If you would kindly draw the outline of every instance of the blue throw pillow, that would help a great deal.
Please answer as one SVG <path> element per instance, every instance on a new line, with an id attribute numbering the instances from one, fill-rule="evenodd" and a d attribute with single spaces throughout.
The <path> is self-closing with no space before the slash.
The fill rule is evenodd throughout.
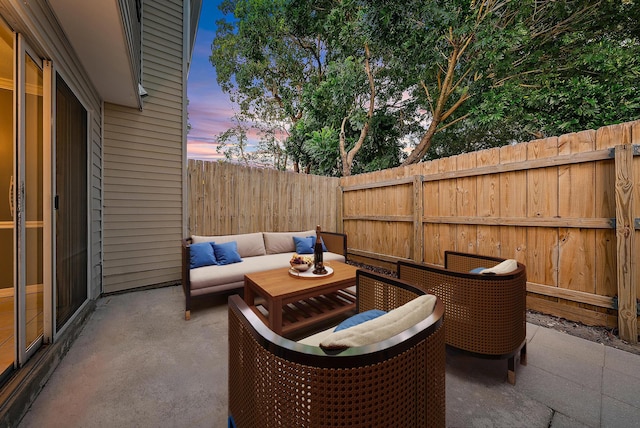
<path id="1" fill-rule="evenodd" d="M 477 268 L 471 269 L 469 272 L 471 273 L 478 274 L 485 269 L 487 269 L 483 267 L 479 267 Z"/>
<path id="2" fill-rule="evenodd" d="M 225 265 L 233 263 L 242 262 L 242 260 L 237 250 L 237 242 L 235 241 L 219 244 L 214 244 L 213 247 L 216 260 L 219 265 Z"/>
<path id="3" fill-rule="evenodd" d="M 372 309 L 355 315 L 345 320 L 335 327 L 334 332 L 346 329 L 362 323 L 376 318 L 382 315 L 386 314 L 386 312 L 381 310 L 376 309 Z"/>
<path id="4" fill-rule="evenodd" d="M 314 245 L 315 243 L 313 237 L 293 237 L 294 242 L 297 254 L 314 254 Z"/>
<path id="5" fill-rule="evenodd" d="M 312 244 L 312 248 L 315 248 L 316 238 L 316 236 L 310 236 L 307 238 L 311 238 L 313 242 Z M 324 252 L 328 252 L 328 250 L 325 245 L 321 238 L 322 250 Z"/>
<path id="6" fill-rule="evenodd" d="M 213 247 L 214 243 L 212 242 L 206 242 L 202 243 L 190 244 L 190 268 L 192 269 L 200 267 L 212 265 L 216 265 L 217 261 L 215 256 Z"/>

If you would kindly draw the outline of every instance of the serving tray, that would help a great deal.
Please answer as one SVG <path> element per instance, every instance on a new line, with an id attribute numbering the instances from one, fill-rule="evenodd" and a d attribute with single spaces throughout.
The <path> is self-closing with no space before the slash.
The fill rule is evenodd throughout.
<path id="1" fill-rule="evenodd" d="M 296 270 L 292 268 L 289 269 L 289 275 L 297 278 L 304 279 L 317 279 L 327 277 L 333 275 L 333 270 L 331 267 L 325 266 L 327 273 L 319 275 L 313 273 L 314 268 L 312 267 L 305 271 L 301 272 Z"/>

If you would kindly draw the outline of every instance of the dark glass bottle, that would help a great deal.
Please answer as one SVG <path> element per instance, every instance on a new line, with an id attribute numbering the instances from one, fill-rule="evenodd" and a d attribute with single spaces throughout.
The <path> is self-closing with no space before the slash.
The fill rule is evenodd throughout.
<path id="1" fill-rule="evenodd" d="M 322 241 L 320 235 L 321 230 L 319 224 L 316 229 L 316 240 L 314 248 L 314 268 L 313 273 L 318 275 L 322 274 L 326 274 L 327 272 L 324 266 L 323 259 Z"/>

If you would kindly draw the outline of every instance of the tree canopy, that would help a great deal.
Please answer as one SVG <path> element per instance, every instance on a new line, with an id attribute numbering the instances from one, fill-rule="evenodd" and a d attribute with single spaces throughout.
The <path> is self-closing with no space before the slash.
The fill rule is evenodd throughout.
<path id="1" fill-rule="evenodd" d="M 225 0 L 220 7 L 228 18 L 219 21 L 210 59 L 216 68 L 219 84 L 240 107 L 240 114 L 264 127 L 276 126 L 286 130 L 286 138 L 266 146 L 265 153 L 292 161 L 297 171 L 339 176 L 419 162 L 423 160 L 507 144 L 514 141 L 562 134 L 637 119 L 640 112 L 640 8 L 636 0 L 483 0 L 324 0 L 311 2 L 304 0 Z"/>

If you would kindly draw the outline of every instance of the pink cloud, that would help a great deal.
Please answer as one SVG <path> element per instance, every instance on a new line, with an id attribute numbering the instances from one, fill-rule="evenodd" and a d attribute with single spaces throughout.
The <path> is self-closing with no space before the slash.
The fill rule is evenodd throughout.
<path id="1" fill-rule="evenodd" d="M 207 160 L 211 161 L 220 160 L 224 159 L 224 156 L 216 152 L 216 145 L 206 142 L 188 139 L 187 144 L 188 149 L 188 153 L 187 157 L 190 159 L 194 159 Z"/>
<path id="2" fill-rule="evenodd" d="M 236 125 L 232 120 L 234 113 L 234 105 L 230 100 L 228 94 L 224 93 L 217 83 L 215 69 L 209 61 L 211 53 L 211 44 L 215 36 L 215 20 L 221 17 L 214 4 L 205 4 L 203 8 L 191 62 L 190 67 L 187 90 L 188 103 L 188 118 L 191 128 L 187 138 L 187 150 L 189 158 L 208 159 L 219 159 L 223 156 L 216 152 L 217 140 L 216 136 Z M 249 150 L 256 146 L 259 137 L 257 130 L 251 129 L 248 132 Z"/>

